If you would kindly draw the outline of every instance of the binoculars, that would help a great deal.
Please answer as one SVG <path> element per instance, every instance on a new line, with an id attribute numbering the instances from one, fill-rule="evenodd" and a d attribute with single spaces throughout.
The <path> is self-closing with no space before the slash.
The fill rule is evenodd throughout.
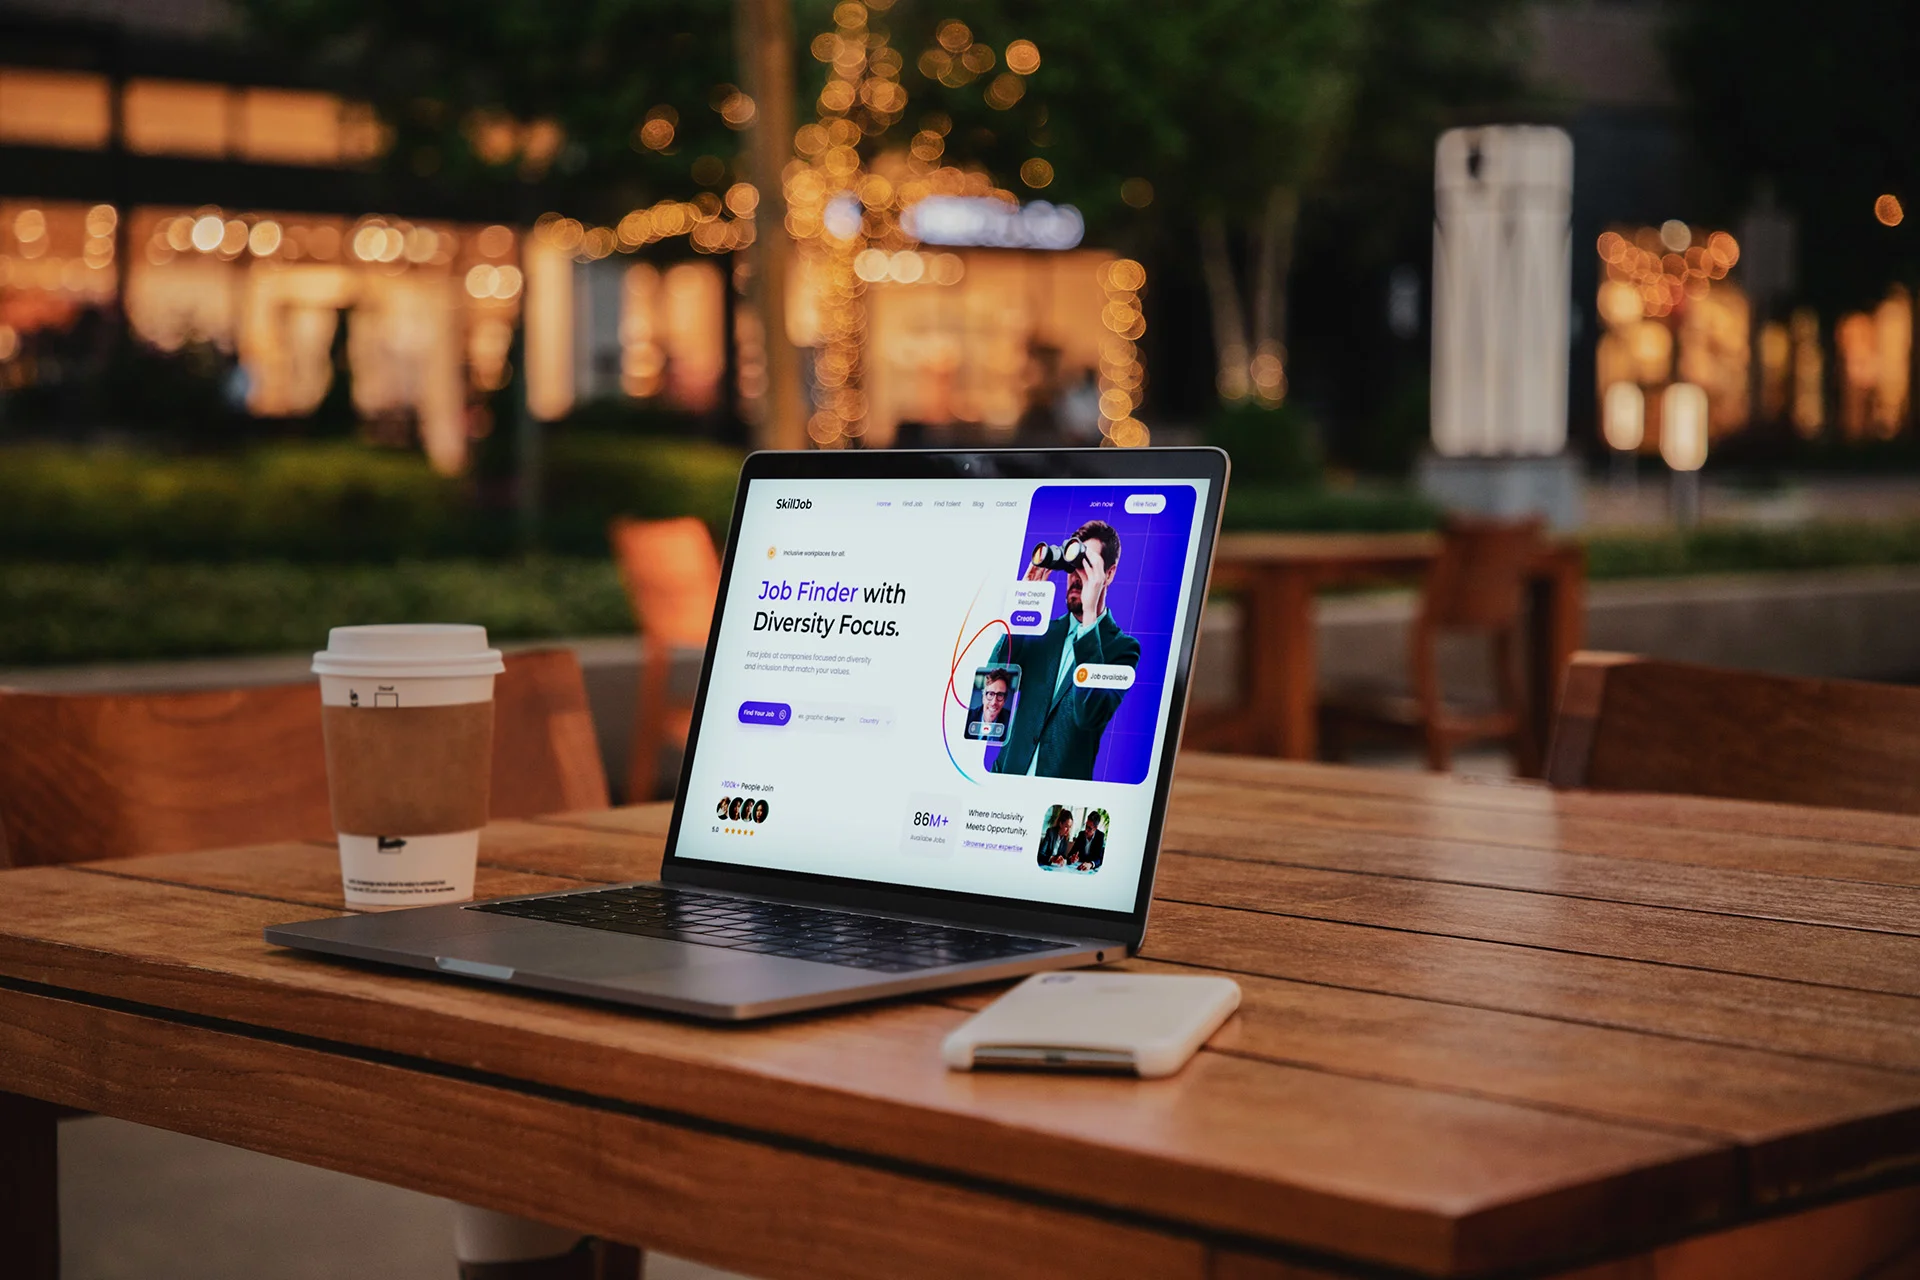
<path id="1" fill-rule="evenodd" d="M 1070 539 L 1064 544 L 1038 543 L 1032 552 L 1031 565 L 1036 568 L 1043 568 L 1049 571 L 1072 571 L 1081 567 L 1085 562 L 1085 548 L 1079 539 Z"/>

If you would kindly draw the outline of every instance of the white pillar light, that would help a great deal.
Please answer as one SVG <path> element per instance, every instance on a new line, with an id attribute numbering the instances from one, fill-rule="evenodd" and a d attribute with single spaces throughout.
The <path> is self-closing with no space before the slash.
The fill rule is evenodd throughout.
<path id="1" fill-rule="evenodd" d="M 1639 449 L 1644 440 L 1645 398 L 1643 390 L 1635 383 L 1623 381 L 1610 384 L 1604 393 L 1602 405 L 1602 431 L 1607 444 L 1616 451 L 1633 453 Z"/>
<path id="2" fill-rule="evenodd" d="M 1541 456 L 1559 454 L 1565 448 L 1570 298 L 1572 143 L 1564 130 L 1536 125 L 1448 130 L 1437 143 L 1433 305 L 1432 439 L 1435 452 L 1445 457 Z"/>
<path id="3" fill-rule="evenodd" d="M 1676 472 L 1695 472 L 1703 466 L 1708 452 L 1708 398 L 1703 388 L 1693 383 L 1677 382 L 1668 386 L 1662 395 L 1660 442 L 1661 457 Z"/>

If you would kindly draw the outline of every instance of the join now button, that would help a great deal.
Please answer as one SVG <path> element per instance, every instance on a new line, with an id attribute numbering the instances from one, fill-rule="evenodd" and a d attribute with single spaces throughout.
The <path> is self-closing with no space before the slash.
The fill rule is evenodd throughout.
<path id="1" fill-rule="evenodd" d="M 773 702 L 753 701 L 743 701 L 738 710 L 738 721 L 746 724 L 785 725 L 792 719 L 792 710 L 789 704 Z"/>
<path id="2" fill-rule="evenodd" d="M 1092 689 L 1123 691 L 1131 688 L 1135 681 L 1135 668 L 1127 665 L 1111 664 L 1082 664 L 1075 669 L 1074 676 L 1076 687 Z"/>

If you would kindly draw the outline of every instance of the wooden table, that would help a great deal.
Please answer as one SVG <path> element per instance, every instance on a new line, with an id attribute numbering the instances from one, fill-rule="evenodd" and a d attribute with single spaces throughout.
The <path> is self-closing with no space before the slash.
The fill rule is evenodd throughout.
<path id="1" fill-rule="evenodd" d="M 1189 716 L 1188 741 L 1202 747 L 1311 761 L 1317 753 L 1316 651 L 1313 604 L 1317 590 L 1419 581 L 1439 555 L 1442 539 L 1435 533 L 1329 534 L 1240 533 L 1221 536 L 1215 550 L 1213 587 L 1241 594 L 1241 699 L 1226 713 L 1196 707 Z M 1530 584 L 1529 693 L 1537 743 L 1546 744 L 1561 677 L 1572 654 L 1582 646 L 1586 554 L 1577 542 L 1549 542 L 1535 567 Z"/>
<path id="2" fill-rule="evenodd" d="M 1235 974 L 1245 1007 L 1179 1076 L 1163 1081 L 947 1073 L 936 1047 L 990 992 L 962 992 L 751 1027 L 721 1028 L 306 958 L 263 945 L 261 927 L 340 908 L 335 855 L 324 846 L 287 845 L 0 873 L 0 1091 L 0 1274 L 26 1278 L 54 1231 L 46 1099 L 605 1234 L 767 1277 L 1169 1277 L 1264 1280 L 1335 1276 L 1556 1275 L 1628 1280 L 1658 1276 L 1851 1277 L 1920 1234 L 1920 825 L 1907 818 L 1740 803 L 1578 793 L 1273 761 L 1187 756 L 1177 785 L 1143 969 Z M 655 806 L 494 825 L 484 835 L 481 892 L 496 895 L 650 875 L 658 860 L 667 810 Z"/>

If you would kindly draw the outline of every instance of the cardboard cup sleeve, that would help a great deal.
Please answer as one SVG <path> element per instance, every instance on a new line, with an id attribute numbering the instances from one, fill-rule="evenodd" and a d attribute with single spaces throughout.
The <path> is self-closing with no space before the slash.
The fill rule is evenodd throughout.
<path id="1" fill-rule="evenodd" d="M 324 706 L 322 710 L 333 822 L 337 831 L 357 835 L 417 836 L 469 831 L 483 827 L 488 820 L 494 703 L 482 702 L 409 708 Z"/>

